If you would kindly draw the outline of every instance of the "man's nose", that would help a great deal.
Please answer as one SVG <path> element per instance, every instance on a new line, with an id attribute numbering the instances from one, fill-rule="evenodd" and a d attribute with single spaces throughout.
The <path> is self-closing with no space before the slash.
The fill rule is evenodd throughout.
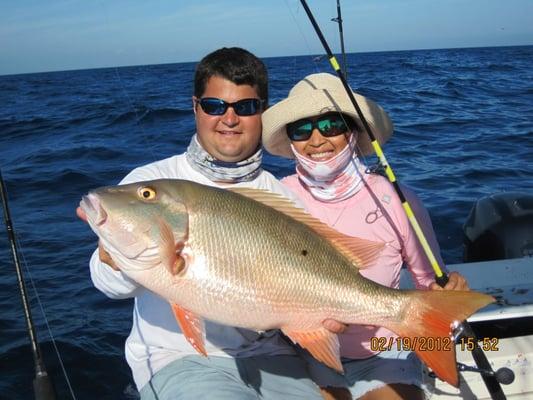
<path id="1" fill-rule="evenodd" d="M 239 122 L 239 117 L 235 112 L 234 108 L 231 106 L 229 106 L 225 113 L 223 115 L 221 119 L 224 124 L 231 127 L 237 125 Z"/>

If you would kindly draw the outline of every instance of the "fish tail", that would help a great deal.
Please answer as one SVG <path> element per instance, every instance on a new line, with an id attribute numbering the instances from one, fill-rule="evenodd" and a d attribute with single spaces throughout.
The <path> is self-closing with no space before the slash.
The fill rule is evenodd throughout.
<path id="1" fill-rule="evenodd" d="M 409 301 L 403 309 L 403 320 L 395 326 L 390 328 L 402 337 L 398 339 L 398 347 L 414 350 L 420 359 L 441 379 L 456 387 L 459 383 L 456 363 L 455 344 L 451 336 L 453 328 L 452 324 L 456 321 L 463 321 L 479 309 L 496 300 L 491 296 L 471 291 L 412 291 Z"/>

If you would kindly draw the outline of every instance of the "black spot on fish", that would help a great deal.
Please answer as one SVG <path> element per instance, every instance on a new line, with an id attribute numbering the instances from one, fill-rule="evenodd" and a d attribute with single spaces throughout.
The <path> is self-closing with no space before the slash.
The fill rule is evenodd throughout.
<path id="1" fill-rule="evenodd" d="M 308 252 L 308 251 L 304 249 L 304 251 L 303 249 L 301 253 L 303 256 L 307 256 Z"/>

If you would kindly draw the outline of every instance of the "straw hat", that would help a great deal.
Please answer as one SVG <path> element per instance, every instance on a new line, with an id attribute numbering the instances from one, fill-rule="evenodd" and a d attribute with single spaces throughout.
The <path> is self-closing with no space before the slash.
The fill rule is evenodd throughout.
<path id="1" fill-rule="evenodd" d="M 288 97 L 267 109 L 262 115 L 262 122 L 263 126 L 262 141 L 266 150 L 272 154 L 288 158 L 294 158 L 286 131 L 286 125 L 297 120 L 331 112 L 341 112 L 352 117 L 362 127 L 360 120 L 355 109 L 348 96 L 340 79 L 330 73 L 318 73 L 309 75 L 295 85 L 289 93 Z M 380 144 L 384 144 L 391 136 L 393 131 L 393 125 L 387 113 L 378 105 L 372 101 L 354 92 L 354 96 L 365 117 L 374 135 Z M 363 133 L 358 136 L 358 145 L 360 154 L 366 156 L 372 154 L 374 150 L 367 134 Z"/>

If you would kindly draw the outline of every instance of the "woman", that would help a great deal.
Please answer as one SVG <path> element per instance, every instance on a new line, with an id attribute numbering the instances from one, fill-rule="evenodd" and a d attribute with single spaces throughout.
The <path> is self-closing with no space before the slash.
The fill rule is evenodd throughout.
<path id="1" fill-rule="evenodd" d="M 373 148 L 360 120 L 350 101 L 340 80 L 331 74 L 321 73 L 308 76 L 293 87 L 288 97 L 263 113 L 263 145 L 272 154 L 288 158 L 296 158 L 296 174 L 285 178 L 281 181 L 297 194 L 311 214 L 342 233 L 387 244 L 376 263 L 360 272 L 367 278 L 393 288 L 399 288 L 401 266 L 406 264 L 418 289 L 441 289 L 434 281 L 434 273 L 403 210 L 400 200 L 388 180 L 378 174 L 368 173 L 363 157 L 372 154 Z M 371 338 L 377 338 L 386 343 L 395 338 L 395 334 L 382 327 L 353 325 L 343 329 L 331 320 L 332 330 L 343 332 L 339 336 L 345 376 L 339 375 L 310 359 L 310 368 L 317 383 L 334 395 L 340 393 L 334 387 L 348 387 L 353 398 L 374 399 L 416 399 L 424 397 L 422 381 L 422 365 L 414 353 L 395 349 L 379 352 Z M 353 93 L 378 141 L 382 144 L 389 139 L 393 132 L 392 122 L 384 110 L 369 99 Z M 402 188 L 440 264 L 443 265 L 436 240 L 428 214 L 415 194 L 403 186 Z M 452 272 L 446 290 L 468 290 L 468 285 L 462 276 Z"/>

